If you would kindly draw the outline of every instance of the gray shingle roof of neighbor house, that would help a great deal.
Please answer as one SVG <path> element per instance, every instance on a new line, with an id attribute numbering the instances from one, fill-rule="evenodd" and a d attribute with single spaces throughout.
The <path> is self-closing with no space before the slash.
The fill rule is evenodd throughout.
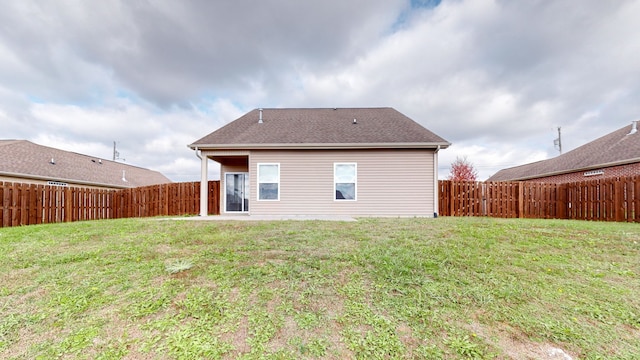
<path id="1" fill-rule="evenodd" d="M 551 159 L 500 170 L 486 181 L 498 181 L 525 180 L 556 175 L 580 171 L 585 171 L 626 164 L 640 162 L 640 131 L 631 131 L 637 126 L 633 123 L 568 152 Z"/>
<path id="2" fill-rule="evenodd" d="M 201 148 L 242 148 L 249 149 L 272 148 L 376 148 L 380 147 L 399 148 L 408 147 L 421 148 L 447 148 L 450 143 L 396 110 L 387 108 L 311 108 L 255 109 L 226 125 L 189 145 L 192 149 Z"/>
<path id="3" fill-rule="evenodd" d="M 48 181 L 54 181 L 93 186 L 120 188 L 128 188 L 172 182 L 159 172 L 108 160 L 49 147 L 36 144 L 26 140 L 0 140 L 0 176 L 18 177 Z"/>

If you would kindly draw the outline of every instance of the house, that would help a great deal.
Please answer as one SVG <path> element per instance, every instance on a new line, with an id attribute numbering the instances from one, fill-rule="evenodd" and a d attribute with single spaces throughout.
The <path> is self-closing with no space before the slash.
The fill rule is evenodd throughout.
<path id="1" fill-rule="evenodd" d="M 26 140 L 0 140 L 0 182 L 13 182 L 37 184 L 114 189 L 130 188 L 172 182 L 159 172 L 108 160 L 40 145 Z"/>
<path id="2" fill-rule="evenodd" d="M 624 176 L 640 175 L 640 135 L 636 121 L 628 125 L 568 152 L 554 158 L 500 170 L 486 181 L 526 181 L 562 183 L 601 178 Z"/>
<path id="3" fill-rule="evenodd" d="M 189 145 L 201 159 L 201 184 L 206 184 L 208 160 L 213 160 L 221 165 L 220 207 L 222 214 L 324 215 L 328 214 L 368 216 L 437 216 L 437 184 L 438 152 L 451 144 L 393 108 L 276 108 L 270 109 L 255 109 Z M 206 215 L 206 186 L 201 186 L 201 215 Z"/>

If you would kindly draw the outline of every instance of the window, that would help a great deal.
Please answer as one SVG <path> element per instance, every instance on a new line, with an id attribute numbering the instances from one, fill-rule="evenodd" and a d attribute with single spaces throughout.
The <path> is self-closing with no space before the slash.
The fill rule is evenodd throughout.
<path id="1" fill-rule="evenodd" d="M 335 195 L 334 200 L 349 200 L 354 201 L 356 200 L 357 180 L 357 163 L 334 163 L 334 179 Z"/>
<path id="2" fill-rule="evenodd" d="M 68 183 L 56 181 L 49 181 L 48 180 L 47 185 L 58 186 L 68 186 Z"/>
<path id="3" fill-rule="evenodd" d="M 586 177 L 591 176 L 603 175 L 604 174 L 604 170 L 602 169 L 598 170 L 596 170 L 584 172 L 584 174 L 582 174 Z"/>
<path id="4" fill-rule="evenodd" d="M 258 164 L 257 179 L 258 177 L 258 200 L 279 200 L 279 183 L 280 179 L 279 164 Z"/>

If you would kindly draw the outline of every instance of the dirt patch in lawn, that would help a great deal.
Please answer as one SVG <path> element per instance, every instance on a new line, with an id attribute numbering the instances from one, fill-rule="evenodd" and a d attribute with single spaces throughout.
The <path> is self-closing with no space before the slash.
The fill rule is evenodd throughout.
<path id="1" fill-rule="evenodd" d="M 495 327 L 489 327 L 477 322 L 475 322 L 468 326 L 469 330 L 495 348 L 499 349 L 508 359 L 519 360 L 572 360 L 578 358 L 574 355 L 563 349 L 558 345 L 547 343 L 540 343 L 531 341 L 528 336 L 513 328 L 505 324 Z"/>
<path id="2" fill-rule="evenodd" d="M 233 348 L 235 349 L 226 354 L 224 358 L 229 359 L 235 359 L 239 357 L 244 354 L 248 354 L 250 351 L 250 347 L 246 340 L 248 339 L 249 335 L 249 325 L 247 317 L 242 317 L 238 323 L 237 327 L 235 331 L 223 333 L 220 337 L 221 342 L 232 344 Z"/>

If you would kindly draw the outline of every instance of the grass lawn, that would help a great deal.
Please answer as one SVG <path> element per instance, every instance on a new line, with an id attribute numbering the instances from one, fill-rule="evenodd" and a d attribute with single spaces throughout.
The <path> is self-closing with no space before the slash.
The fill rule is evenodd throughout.
<path id="1" fill-rule="evenodd" d="M 258 222 L 206 222 L 147 219 L 112 220 L 9 228 L 0 228 L 0 358 L 7 359 L 198 359 L 326 359 L 363 359 L 552 358 L 554 352 L 582 359 L 637 359 L 640 353 L 640 224 L 443 217 L 436 219 L 364 219 L 351 223 L 311 221 Z"/>

